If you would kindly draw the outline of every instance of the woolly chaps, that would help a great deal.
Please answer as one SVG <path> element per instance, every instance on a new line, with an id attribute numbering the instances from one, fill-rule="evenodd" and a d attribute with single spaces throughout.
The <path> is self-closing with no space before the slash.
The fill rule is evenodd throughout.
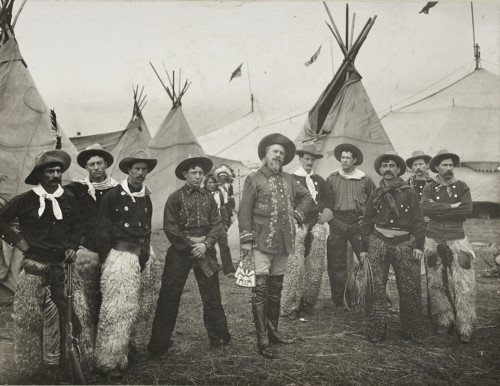
<path id="1" fill-rule="evenodd" d="M 452 253 L 452 260 L 448 270 L 449 280 L 449 293 L 457 314 L 455 319 L 452 305 L 448 299 L 443 283 L 442 260 L 437 251 L 438 243 L 432 239 L 426 237 L 425 252 L 428 298 L 430 302 L 430 314 L 437 327 L 451 329 L 455 323 L 458 334 L 468 338 L 472 338 L 476 325 L 476 317 L 475 300 L 476 290 L 475 273 L 473 263 L 475 256 L 467 238 L 446 242 Z"/>
<path id="2" fill-rule="evenodd" d="M 301 304 L 314 307 L 317 301 L 321 284 L 322 275 L 325 267 L 326 251 L 326 244 L 327 228 L 323 225 L 315 224 L 314 226 L 308 225 L 296 228 L 295 247 L 295 253 L 289 257 L 288 263 L 284 279 L 281 305 L 282 315 L 287 315 L 294 311 L 298 311 Z M 311 240 L 310 249 L 305 256 L 308 233 L 310 233 Z"/>
<path id="3" fill-rule="evenodd" d="M 151 319 L 154 314 L 154 306 L 157 295 L 157 288 L 159 281 L 160 264 L 155 258 L 151 249 L 150 259 L 141 273 L 137 255 L 127 252 L 112 249 L 102 267 L 101 283 L 102 303 L 99 315 L 95 353 L 95 366 L 104 373 L 116 369 L 125 369 L 128 364 L 129 344 L 133 350 L 146 343 L 151 329 Z"/>
<path id="4" fill-rule="evenodd" d="M 414 240 L 412 236 L 409 241 L 393 244 L 381 240 L 376 235 L 371 235 L 369 239 L 368 257 L 371 264 L 373 276 L 373 294 L 366 304 L 368 339 L 380 340 L 385 338 L 387 322 L 387 309 L 385 297 L 386 289 L 386 283 L 390 265 L 393 265 L 399 296 L 400 320 L 404 333 L 410 338 L 421 338 L 423 329 L 421 295 L 420 261 L 412 258 Z"/>
<path id="5" fill-rule="evenodd" d="M 93 366 L 93 358 L 100 304 L 100 283 L 101 265 L 97 253 L 81 246 L 77 252 L 77 258 L 73 266 L 73 303 L 74 309 L 82 325 L 82 331 L 80 336 L 81 362 L 82 368 L 86 371 L 91 371 Z"/>
<path id="6" fill-rule="evenodd" d="M 26 274 L 23 270 L 19 276 L 18 286 L 14 296 L 13 312 L 14 324 L 14 354 L 17 373 L 24 378 L 29 379 L 41 372 L 43 361 L 43 319 L 44 321 L 43 309 L 46 293 L 42 285 L 43 277 L 29 274 Z"/>

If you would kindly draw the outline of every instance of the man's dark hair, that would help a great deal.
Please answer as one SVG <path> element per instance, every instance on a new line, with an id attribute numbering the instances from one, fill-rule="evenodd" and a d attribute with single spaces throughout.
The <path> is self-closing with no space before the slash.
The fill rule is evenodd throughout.
<path id="1" fill-rule="evenodd" d="M 196 162 L 195 163 L 191 163 L 186 165 L 183 171 L 183 172 L 187 172 L 191 169 L 198 167 L 202 168 L 204 171 L 204 165 L 202 163 Z"/>
<path id="2" fill-rule="evenodd" d="M 85 164 L 86 166 L 89 159 L 95 156 L 97 156 L 103 159 L 104 162 L 106 162 L 105 158 L 101 155 L 103 154 L 93 153 L 87 153 L 85 157 L 83 157 L 84 166 Z"/>

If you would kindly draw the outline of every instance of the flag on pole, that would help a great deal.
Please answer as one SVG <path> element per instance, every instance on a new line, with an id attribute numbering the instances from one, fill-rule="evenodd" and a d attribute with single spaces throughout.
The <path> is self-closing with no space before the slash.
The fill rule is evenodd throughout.
<path id="1" fill-rule="evenodd" d="M 321 44 L 318 49 L 313 55 L 308 62 L 304 63 L 305 66 L 309 66 L 310 65 L 314 62 L 315 62 L 320 53 L 321 49 Z"/>
<path id="2" fill-rule="evenodd" d="M 243 63 L 241 63 L 238 67 L 238 68 L 233 71 L 230 78 L 229 83 L 233 78 L 240 77 L 241 77 L 241 68 Z"/>
<path id="3" fill-rule="evenodd" d="M 424 7 L 419 13 L 429 14 L 429 12 L 430 8 L 434 7 L 438 2 L 428 2 Z"/>

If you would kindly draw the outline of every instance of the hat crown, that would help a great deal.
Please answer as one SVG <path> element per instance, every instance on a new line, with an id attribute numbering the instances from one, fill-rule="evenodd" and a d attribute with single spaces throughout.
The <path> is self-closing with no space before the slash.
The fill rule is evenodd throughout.
<path id="1" fill-rule="evenodd" d="M 85 150 L 104 150 L 104 149 L 99 143 L 95 143 L 91 145 L 86 148 Z"/>
<path id="2" fill-rule="evenodd" d="M 415 157 L 427 155 L 423 152 L 425 151 L 419 150 L 417 150 L 412 152 L 411 158 L 415 158 Z"/>
<path id="3" fill-rule="evenodd" d="M 144 149 L 136 149 L 130 153 L 128 157 L 132 158 L 143 159 L 149 159 L 149 155 L 147 153 Z"/>
<path id="4" fill-rule="evenodd" d="M 308 143 L 308 144 L 303 145 L 300 150 L 302 152 L 310 153 L 315 154 L 317 151 L 316 145 L 312 143 Z"/>
<path id="5" fill-rule="evenodd" d="M 444 149 L 439 150 L 437 154 L 435 155 L 438 156 L 444 154 L 448 154 L 449 152 L 446 148 L 442 148 Z"/>

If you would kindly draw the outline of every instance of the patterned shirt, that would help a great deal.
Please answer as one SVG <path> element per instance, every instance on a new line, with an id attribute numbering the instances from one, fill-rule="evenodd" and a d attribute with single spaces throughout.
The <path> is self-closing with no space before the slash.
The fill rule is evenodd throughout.
<path id="1" fill-rule="evenodd" d="M 194 189 L 184 184 L 184 186 L 171 194 L 168 199 L 165 206 L 163 227 L 165 234 L 175 249 L 180 250 L 191 250 L 192 243 L 187 237 L 197 237 L 206 236 L 206 241 L 213 246 L 224 230 L 221 217 L 219 214 L 216 202 L 211 193 L 203 189 Z"/>
<path id="2" fill-rule="evenodd" d="M 414 175 L 407 180 L 407 181 L 411 188 L 413 188 L 417 194 L 418 198 L 421 203 L 423 192 L 423 191 L 426 185 L 432 181 L 432 179 L 428 177 L 422 180 L 423 179 L 417 179 Z"/>

